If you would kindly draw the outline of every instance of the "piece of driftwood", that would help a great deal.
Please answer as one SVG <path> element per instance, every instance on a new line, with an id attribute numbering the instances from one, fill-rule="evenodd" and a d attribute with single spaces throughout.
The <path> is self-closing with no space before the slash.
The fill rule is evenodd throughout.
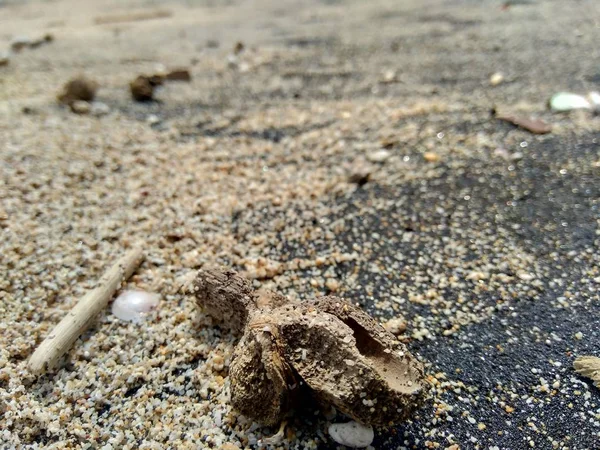
<path id="1" fill-rule="evenodd" d="M 526 130 L 534 134 L 546 134 L 552 132 L 552 125 L 549 124 L 539 119 L 536 119 L 509 114 L 497 114 L 496 117 L 497 119 L 508 122 L 516 126 Z"/>
<path id="2" fill-rule="evenodd" d="M 121 23 L 139 21 L 151 20 L 171 17 L 173 15 L 172 11 L 161 9 L 155 10 L 137 11 L 96 17 L 94 20 L 95 24 L 102 25 L 106 24 Z"/>
<path id="3" fill-rule="evenodd" d="M 288 301 L 284 296 L 268 291 L 255 291 L 250 283 L 231 270 L 211 269 L 200 270 L 191 288 L 202 310 L 236 333 L 244 332 L 236 348 L 229 370 L 232 405 L 245 416 L 266 425 L 278 424 L 293 409 L 304 404 L 309 397 L 324 405 L 333 405 L 351 418 L 364 424 L 385 425 L 402 421 L 422 402 L 428 388 L 422 365 L 396 338 L 366 313 L 345 300 L 335 297 L 323 297 L 307 302 Z"/>
<path id="4" fill-rule="evenodd" d="M 143 260 L 142 248 L 136 247 L 127 252 L 119 261 L 108 270 L 100 280 L 97 287 L 82 298 L 56 326 L 35 351 L 29 361 L 29 368 L 32 373 L 38 374 L 56 368 L 61 356 L 68 351 L 74 342 L 92 323 L 99 312 L 104 309 L 122 282 L 130 277 Z"/>

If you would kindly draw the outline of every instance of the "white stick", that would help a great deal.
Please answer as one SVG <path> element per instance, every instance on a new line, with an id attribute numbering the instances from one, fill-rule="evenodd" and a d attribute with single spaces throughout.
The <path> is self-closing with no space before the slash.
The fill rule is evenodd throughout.
<path id="1" fill-rule="evenodd" d="M 29 361 L 29 368 L 32 373 L 38 374 L 50 369 L 55 368 L 61 356 L 68 351 L 77 338 L 89 327 L 99 312 L 104 309 L 122 282 L 130 277 L 143 260 L 142 248 L 137 247 L 132 249 L 107 271 L 100 280 L 97 287 L 84 296 L 71 310 L 52 331 L 35 351 Z"/>

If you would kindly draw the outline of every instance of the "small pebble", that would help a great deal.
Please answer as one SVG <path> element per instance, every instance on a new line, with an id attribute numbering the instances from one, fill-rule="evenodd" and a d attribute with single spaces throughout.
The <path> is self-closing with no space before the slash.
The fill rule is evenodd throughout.
<path id="1" fill-rule="evenodd" d="M 366 426 L 354 421 L 352 421 L 347 423 L 335 424 L 330 425 L 328 431 L 333 440 L 339 444 L 354 448 L 363 448 L 371 445 L 374 438 L 374 432 L 372 426 Z"/>
<path id="2" fill-rule="evenodd" d="M 90 111 L 91 115 L 95 116 L 96 117 L 100 117 L 106 115 L 110 113 L 110 107 L 104 103 L 100 102 L 92 102 L 91 105 Z"/>
<path id="3" fill-rule="evenodd" d="M 90 112 L 91 106 L 89 102 L 84 100 L 75 100 L 70 104 L 70 108 L 72 112 L 83 115 L 87 114 Z"/>
<path id="4" fill-rule="evenodd" d="M 240 41 L 238 41 L 235 45 L 233 51 L 234 54 L 237 55 L 241 53 L 245 49 L 245 45 Z"/>
<path id="5" fill-rule="evenodd" d="M 152 126 L 157 124 L 161 121 L 159 117 L 158 116 L 154 114 L 151 114 L 146 117 L 146 122 L 150 125 Z"/>
<path id="6" fill-rule="evenodd" d="M 504 75 L 498 71 L 490 76 L 489 82 L 491 86 L 496 86 L 500 84 L 504 81 Z"/>
<path id="7" fill-rule="evenodd" d="M 392 70 L 386 70 L 383 74 L 382 78 L 382 82 L 385 83 L 393 83 L 397 81 L 397 75 L 396 71 Z"/>
<path id="8" fill-rule="evenodd" d="M 367 159 L 371 162 L 378 163 L 382 163 L 386 161 L 392 155 L 389 151 L 384 149 L 380 149 L 369 153 L 367 155 Z"/>
<path id="9" fill-rule="evenodd" d="M 124 321 L 141 322 L 149 312 L 156 308 L 159 302 L 159 295 L 142 291 L 123 291 L 115 300 L 112 305 L 112 313 L 118 318 Z"/>
<path id="10" fill-rule="evenodd" d="M 5 66 L 9 64 L 10 60 L 10 58 L 8 52 L 4 51 L 0 51 L 0 66 Z"/>
<path id="11" fill-rule="evenodd" d="M 385 323 L 384 326 L 389 332 L 395 335 L 399 335 L 405 332 L 407 328 L 407 322 L 402 318 L 393 318 Z"/>
<path id="12" fill-rule="evenodd" d="M 440 160 L 440 156 L 438 154 L 431 152 L 425 152 L 423 155 L 425 160 L 428 162 L 437 162 Z"/>
<path id="13" fill-rule="evenodd" d="M 145 102 L 150 101 L 153 99 L 155 83 L 152 83 L 152 80 L 148 77 L 141 75 L 134 80 L 130 84 L 130 89 L 133 99 L 139 102 Z"/>
<path id="14" fill-rule="evenodd" d="M 58 96 L 58 100 L 62 103 L 69 105 L 78 100 L 89 102 L 93 101 L 98 87 L 98 83 L 83 76 L 80 76 L 71 80 L 64 85 L 63 90 Z"/>

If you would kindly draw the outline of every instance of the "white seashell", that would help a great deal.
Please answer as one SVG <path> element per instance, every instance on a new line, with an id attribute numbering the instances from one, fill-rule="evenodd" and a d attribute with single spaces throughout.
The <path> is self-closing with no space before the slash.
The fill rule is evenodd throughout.
<path id="1" fill-rule="evenodd" d="M 552 96 L 550 100 L 550 106 L 553 111 L 559 112 L 563 112 L 570 111 L 576 109 L 591 109 L 592 107 L 591 103 L 584 97 L 580 95 L 565 92 L 561 92 Z"/>
<path id="2" fill-rule="evenodd" d="M 333 440 L 339 444 L 354 448 L 363 448 L 371 445 L 374 438 L 374 432 L 372 427 L 364 425 L 354 421 L 346 423 L 334 424 L 330 425 L 328 431 Z"/>
<path id="3" fill-rule="evenodd" d="M 139 322 L 143 320 L 148 313 L 155 309 L 159 302 L 160 298 L 158 294 L 150 293 L 142 291 L 124 291 L 116 298 L 112 305 L 112 313 L 118 318 L 124 321 Z"/>

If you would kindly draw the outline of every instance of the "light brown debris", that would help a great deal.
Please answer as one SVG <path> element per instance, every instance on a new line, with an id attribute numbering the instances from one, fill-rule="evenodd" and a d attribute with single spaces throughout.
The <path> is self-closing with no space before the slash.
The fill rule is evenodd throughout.
<path id="1" fill-rule="evenodd" d="M 403 421 L 422 400 L 427 389 L 422 366 L 395 337 L 367 314 L 347 301 L 336 297 L 324 297 L 303 303 L 288 301 L 280 295 L 267 291 L 254 292 L 250 283 L 230 270 L 212 270 L 200 270 L 192 287 L 192 291 L 203 310 L 235 331 L 245 331 L 236 348 L 230 367 L 231 399 L 233 406 L 243 414 L 266 425 L 278 424 L 291 409 L 298 407 L 309 397 L 324 405 L 332 405 L 353 419 L 366 424 L 385 424 Z"/>
<path id="2" fill-rule="evenodd" d="M 592 356 L 581 356 L 576 358 L 573 365 L 576 372 L 583 376 L 588 378 L 592 380 L 596 387 L 600 388 L 600 358 Z"/>
<path id="3" fill-rule="evenodd" d="M 183 81 L 187 82 L 191 81 L 191 75 L 188 69 L 175 69 L 166 74 L 165 79 L 168 81 Z"/>
<path id="4" fill-rule="evenodd" d="M 431 152 L 425 152 L 423 155 L 425 161 L 430 162 L 439 162 L 441 158 L 440 157 L 438 154 Z"/>
<path id="5" fill-rule="evenodd" d="M 552 126 L 541 120 L 518 116 L 510 114 L 497 114 L 496 118 L 513 124 L 514 125 L 529 131 L 534 134 L 546 134 L 552 132 Z"/>
<path id="6" fill-rule="evenodd" d="M 172 11 L 161 9 L 145 11 L 140 11 L 120 14 L 116 14 L 96 17 L 94 20 L 95 23 L 100 25 L 105 24 L 119 23 L 128 22 L 150 20 L 170 17 L 173 15 Z"/>

